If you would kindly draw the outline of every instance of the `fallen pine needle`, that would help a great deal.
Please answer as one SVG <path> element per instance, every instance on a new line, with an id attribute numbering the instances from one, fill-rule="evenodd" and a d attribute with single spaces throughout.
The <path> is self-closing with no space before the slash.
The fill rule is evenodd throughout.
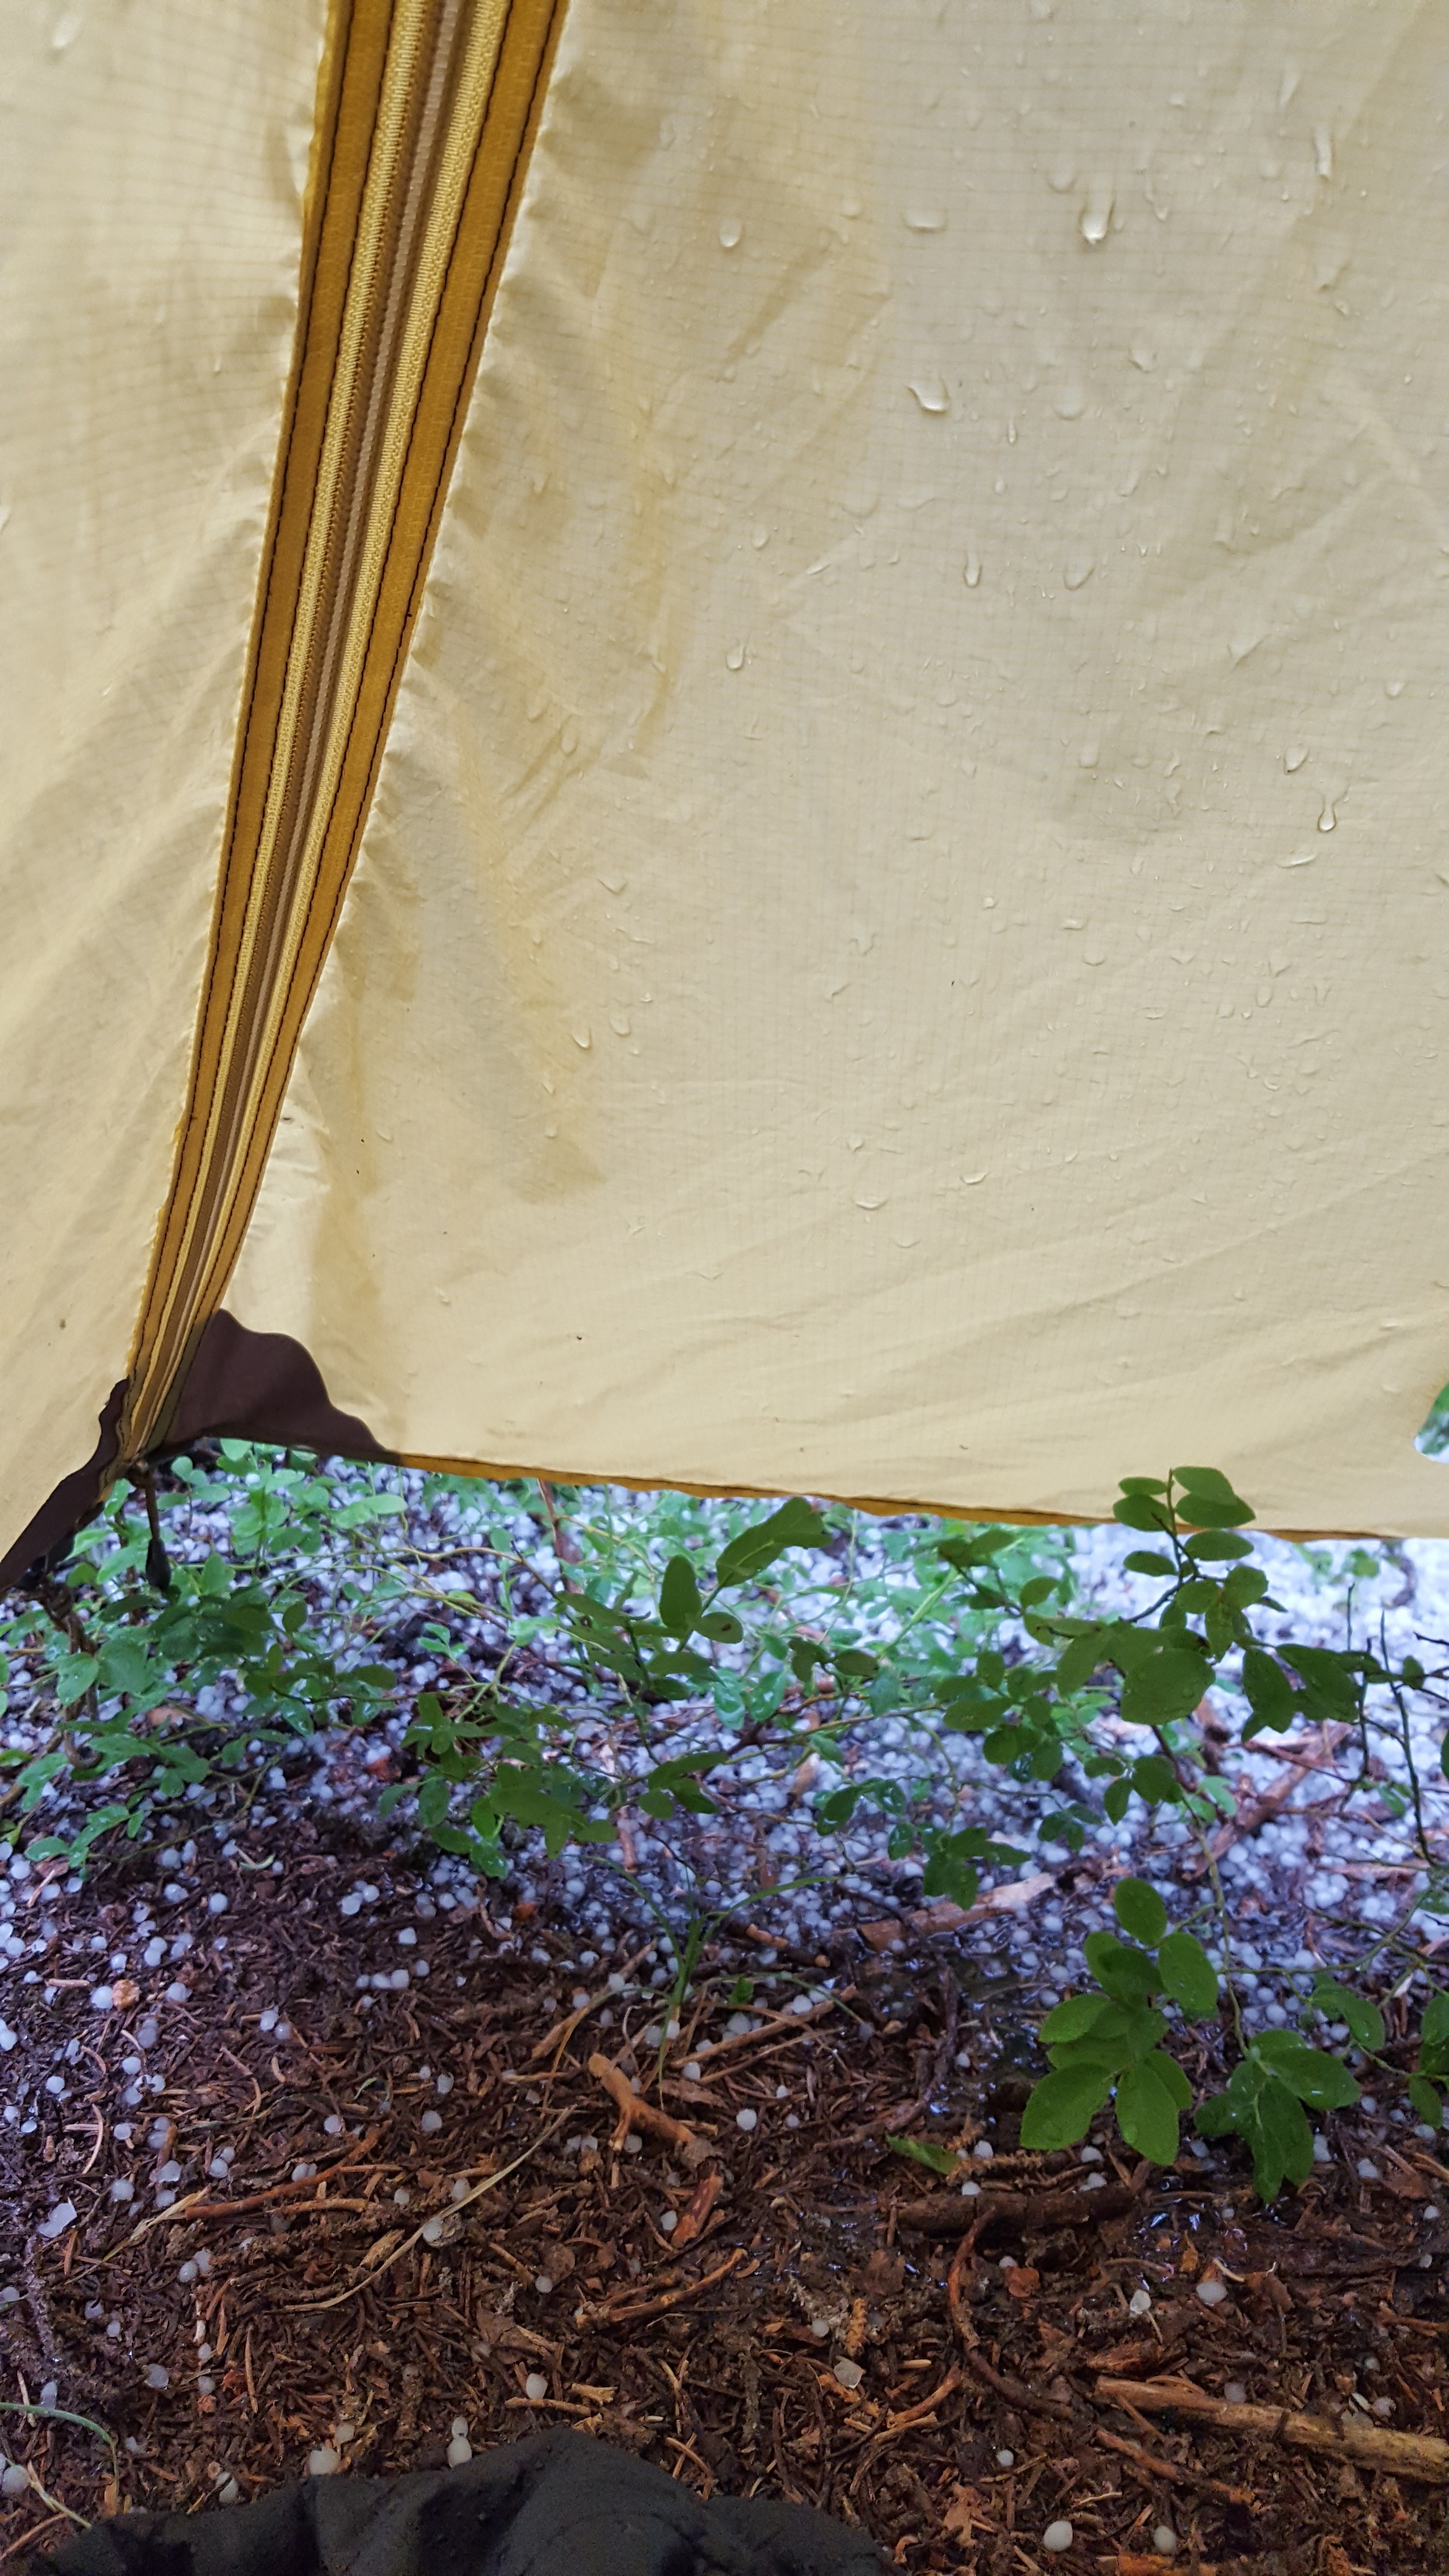
<path id="1" fill-rule="evenodd" d="M 379 2126 L 355 2141 L 343 2156 L 310 2177 L 278 2183 L 264 2191 L 227 2201 L 207 2201 L 204 2189 L 147 2215 L 125 2241 L 125 2247 L 133 2246 L 156 2226 L 177 2222 L 228 2218 L 247 2214 L 285 2198 L 313 2192 L 356 2163 L 371 2150 L 383 2132 Z"/>
<path id="2" fill-rule="evenodd" d="M 1145 2474 L 1211 2494 L 1221 2501 L 1243 2505 L 1250 2504 L 1249 2492 L 1187 2469 L 1099 2426 L 1093 2437 L 1096 2443 L 1123 2457 Z"/>
<path id="3" fill-rule="evenodd" d="M 365 2261 L 357 2277 L 344 2289 L 321 2301 L 293 2304 L 287 2312 L 299 2314 L 317 2314 L 341 2305 L 365 2288 L 371 2288 L 391 2266 L 423 2239 L 433 2216 L 453 2218 L 524 2165 L 572 2115 L 567 2110 L 560 2114 L 517 2156 L 474 2186 L 461 2201 L 450 2203 L 445 2211 L 433 2212 L 392 2251 L 379 2260 Z"/>
<path id="4" fill-rule="evenodd" d="M 1099 2380 L 1095 2392 L 1100 2401 L 1147 2413 L 1174 2412 L 1231 2433 L 1266 2436 L 1367 2467 L 1440 2484 L 1449 2483 L 1449 2443 L 1437 2437 L 1400 2432 L 1377 2426 L 1215 2398 L 1185 2380 L 1161 2380 L 1148 2383 Z"/>
<path id="5" fill-rule="evenodd" d="M 582 2321 L 608 2324 L 641 2322 L 673 2310 L 693 2300 L 732 2272 L 745 2258 L 747 2248 L 737 2247 L 716 2269 L 697 2280 L 634 2305 L 609 2305 L 594 2311 L 581 2311 Z"/>

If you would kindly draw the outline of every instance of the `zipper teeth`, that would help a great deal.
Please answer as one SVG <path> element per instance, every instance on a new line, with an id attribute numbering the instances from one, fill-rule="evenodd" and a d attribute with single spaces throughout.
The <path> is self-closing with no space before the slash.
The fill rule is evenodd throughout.
<path id="1" fill-rule="evenodd" d="M 234 1189 L 278 1050 L 354 723 L 416 408 L 508 23 L 510 0 L 394 0 L 372 122 L 283 679 L 257 842 L 242 901 L 233 971 L 215 1001 L 220 1028 L 210 1088 L 194 1095 L 190 1125 L 201 1134 L 188 1203 L 173 1205 L 147 1305 L 122 1448 L 133 1459 L 154 1439 L 211 1289 L 224 1283 Z M 534 8 L 546 51 L 551 11 L 541 12 Z"/>

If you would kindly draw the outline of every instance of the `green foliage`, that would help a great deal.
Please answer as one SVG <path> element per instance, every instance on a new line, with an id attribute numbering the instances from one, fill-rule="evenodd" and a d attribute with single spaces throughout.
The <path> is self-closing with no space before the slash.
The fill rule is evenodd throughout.
<path id="1" fill-rule="evenodd" d="M 1023 2116 L 1022 2144 L 1033 2149 L 1063 2148 L 1083 2139 L 1093 2119 L 1115 2095 L 1116 2124 L 1127 2145 L 1156 2162 L 1171 2163 L 1178 2153 L 1179 2116 L 1191 2103 L 1191 2089 L 1176 2062 L 1159 2046 L 1170 2025 L 1156 1998 L 1163 1997 L 1188 2018 L 1206 2018 L 1218 2008 L 1218 1978 L 1205 1951 L 1190 1932 L 1167 1933 L 1167 1911 L 1157 1891 L 1140 1879 L 1127 1877 L 1114 1890 L 1113 1907 L 1127 1940 L 1105 1932 L 1090 1934 L 1083 1948 L 1099 1993 L 1071 1996 L 1047 2015 L 1041 2030 L 1053 2071 L 1034 2087 Z M 1172 1944 L 1170 1961 L 1164 1966 L 1159 1949 Z"/>
<path id="2" fill-rule="evenodd" d="M 476 1543 L 444 1554 L 487 1566 L 477 1596 L 413 1547 L 394 1470 L 349 1470 L 341 1480 L 278 1452 L 224 1441 L 213 1465 L 180 1458 L 152 1496 L 118 1485 L 65 1572 L 16 1598 L 0 1647 L 41 1664 L 55 1721 L 38 1749 L 0 1751 L 0 1833 L 21 1834 L 54 1781 L 95 1789 L 80 1828 L 28 1842 L 79 1867 L 110 1834 L 143 1835 L 156 1808 L 219 1775 L 247 1780 L 324 1725 L 366 1726 L 404 1706 L 404 1771 L 379 1802 L 488 1876 L 504 1875 L 521 1832 L 538 1831 L 548 1852 L 614 1841 L 626 1810 L 658 1823 L 716 1814 L 732 1764 L 798 1779 L 807 1756 L 825 1772 L 812 1809 L 829 1868 L 833 1840 L 870 1818 L 892 1857 L 918 1862 L 925 1896 L 973 1906 L 985 1871 L 1020 1865 L 1029 1851 L 969 1820 L 969 1786 L 944 1813 L 940 1790 L 970 1738 L 986 1764 L 1038 1801 L 1039 1843 L 1079 1851 L 1087 1834 L 1142 1807 L 1172 1809 L 1200 1843 L 1238 1806 L 1234 1783 L 1202 1723 L 1245 1706 L 1239 1741 L 1301 1725 L 1342 1729 L 1359 1765 L 1347 1789 L 1380 1796 L 1405 1822 L 1435 1890 L 1445 1883 L 1427 1836 L 1405 1694 L 1439 1695 L 1449 1674 L 1408 1655 L 1396 1668 L 1366 1645 L 1263 1641 L 1253 1615 L 1282 1612 L 1252 1556 L 1251 1507 L 1218 1469 L 1192 1466 L 1122 1479 L 1114 1517 L 1140 1540 L 1125 1561 L 1154 1591 L 1138 1614 L 1083 1617 L 1061 1534 L 922 1519 L 868 1528 L 856 1514 L 794 1498 L 769 1511 L 666 1493 L 634 1508 L 541 1485 L 453 1486 Z M 1357 2098 L 1346 2062 L 1295 2031 L 1242 2032 L 1219 1902 L 1222 1970 L 1144 1879 L 1122 1879 L 1113 1898 L 1117 1926 L 1084 1944 L 1092 1991 L 1070 1996 L 1042 2024 L 1051 2070 L 1032 2092 L 1022 2132 L 1029 2147 L 1073 2144 L 1108 2105 L 1134 2153 L 1171 2162 L 1193 2093 L 1173 2051 L 1191 2022 L 1232 2024 L 1237 2050 L 1224 2090 L 1200 2105 L 1199 2128 L 1246 2141 L 1262 2191 L 1301 2179 L 1313 2152 L 1310 2115 Z M 1437 2126 L 1449 2071 L 1449 1996 L 1430 1995 L 1412 2067 L 1363 1983 L 1362 1969 L 1316 1976 L 1301 2000 Z M 415 1696 L 381 1652 L 403 1608 L 442 1677 Z M 493 1670 L 452 1657 L 453 1620 L 501 1622 L 508 1645 Z M 183 1505 L 221 1516 L 225 1533 L 199 1559 L 165 1542 Z M 625 1759 L 589 1755 L 578 1725 L 576 1686 L 616 1724 Z M 872 1750 L 884 1722 L 921 1748 L 911 1774 Z M 1373 1734 L 1396 1742 L 1407 1787 L 1374 1776 Z M 313 1576 L 326 1572 L 329 1610 L 323 1634 Z"/>

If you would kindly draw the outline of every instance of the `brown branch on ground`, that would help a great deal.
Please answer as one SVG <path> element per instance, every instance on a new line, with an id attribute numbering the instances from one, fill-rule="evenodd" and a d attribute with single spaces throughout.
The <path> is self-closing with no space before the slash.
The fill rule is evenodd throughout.
<path id="1" fill-rule="evenodd" d="M 1293 2412 L 1289 2410 L 1216 2398 L 1183 2379 L 1145 2383 L 1099 2380 L 1095 2393 L 1100 2400 L 1143 2412 L 1172 2412 L 1202 2421 L 1221 2431 L 1279 2439 L 1297 2447 L 1330 2454 L 1357 2465 L 1436 2483 L 1449 2483 L 1449 2443 L 1436 2437 L 1395 2431 L 1381 2426 Z"/>
<path id="2" fill-rule="evenodd" d="M 690 2302 L 731 2273 L 745 2258 L 747 2249 L 739 2246 L 713 2271 L 697 2280 L 633 2305 L 607 2305 L 596 2312 L 591 2320 L 610 2324 L 642 2322 L 672 2311 Z"/>
<path id="3" fill-rule="evenodd" d="M 1122 2457 L 1149 2477 L 1181 2485 L 1212 2495 L 1221 2501 L 1246 2506 L 1252 2502 L 1248 2491 L 1219 2481 L 1155 2454 L 1100 2426 L 1092 2436 L 1095 2442 Z"/>
<path id="4" fill-rule="evenodd" d="M 619 2118 L 611 2142 L 616 2152 L 631 2129 L 638 2129 L 682 2150 L 693 2148 L 698 2142 L 696 2132 L 635 2094 L 623 2069 L 596 2051 L 588 2061 L 588 2071 L 608 2092 L 618 2108 Z"/>
<path id="5" fill-rule="evenodd" d="M 1135 2206 L 1138 2195 L 1127 2186 L 1109 2185 L 1091 2192 L 1057 2190 L 1034 2194 L 984 2191 L 969 2198 L 944 2193 L 895 2205 L 896 2228 L 940 2239 L 981 2232 L 994 2221 L 1010 2221 L 1026 2230 L 1041 2231 L 1057 2226 L 1091 2224 L 1127 2215 Z"/>
<path id="6" fill-rule="evenodd" d="M 1067 2402 L 1040 2395 L 1014 2376 L 997 2371 L 980 2352 L 978 2339 L 965 2307 L 964 2288 L 965 2266 L 974 2249 L 974 2237 L 966 2237 L 959 2246 L 951 2264 L 947 2285 L 948 2310 L 962 2348 L 966 2365 L 978 2379 L 1020 2410 L 1078 2426 L 1082 2421 L 1081 2411 Z"/>

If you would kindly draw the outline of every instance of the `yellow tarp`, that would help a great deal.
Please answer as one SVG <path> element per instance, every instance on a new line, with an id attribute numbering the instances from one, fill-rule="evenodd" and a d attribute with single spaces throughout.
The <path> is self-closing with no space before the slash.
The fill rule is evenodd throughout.
<path id="1" fill-rule="evenodd" d="M 244 1326 L 304 1343 L 337 1404 L 401 1455 L 641 1480 L 926 1500 L 970 1512 L 1102 1514 L 1122 1473 L 1215 1462 L 1277 1527 L 1449 1532 L 1449 1476 L 1411 1444 L 1449 1362 L 1449 1194 L 1444 1187 L 1449 619 L 1449 61 L 1441 12 L 1406 1 L 1125 9 L 1118 0 L 791 1 L 571 0 L 505 255 L 368 821 L 225 1306 Z M 5 770 L 4 1497 L 15 1528 L 92 1445 L 98 1405 L 126 1368 L 183 1110 L 290 334 L 318 29 L 298 7 L 134 11 L 111 0 L 14 72 L 31 141 L 0 304 L 18 439 L 6 466 Z"/>

